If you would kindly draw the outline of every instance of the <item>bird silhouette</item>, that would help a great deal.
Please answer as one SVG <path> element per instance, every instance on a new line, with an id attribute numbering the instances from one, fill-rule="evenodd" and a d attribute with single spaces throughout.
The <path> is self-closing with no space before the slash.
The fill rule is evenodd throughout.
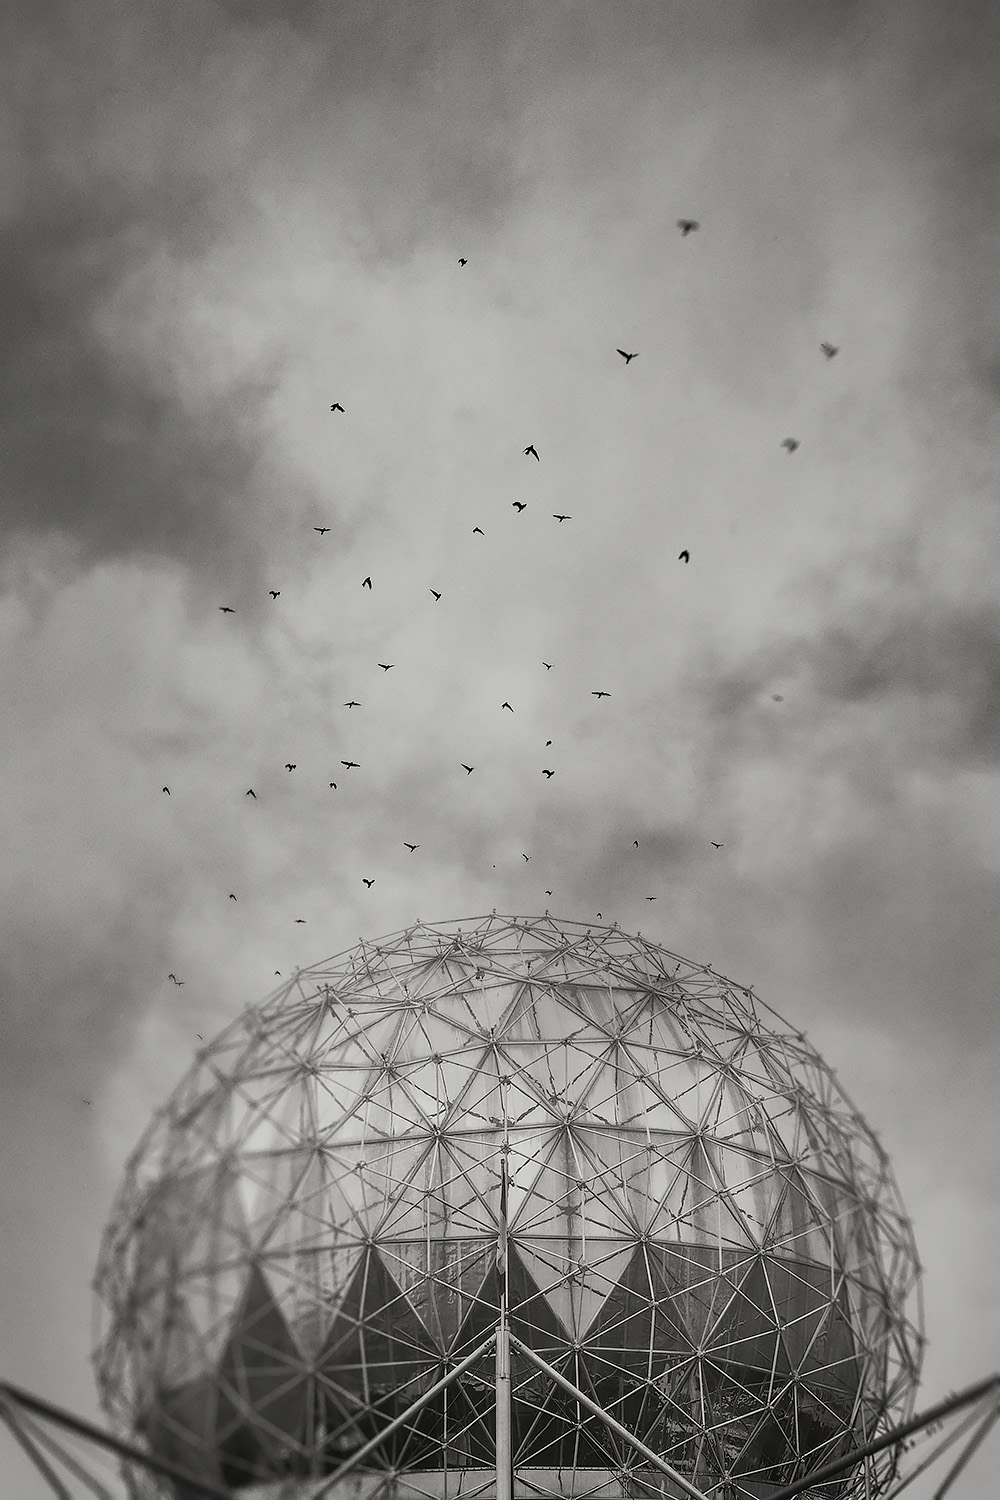
<path id="1" fill-rule="evenodd" d="M 359 700 L 349 700 L 343 706 L 350 708 L 357 706 L 362 706 Z"/>
<path id="2" fill-rule="evenodd" d="M 296 924 L 305 924 L 306 919 L 294 919 Z"/>
<path id="3" fill-rule="evenodd" d="M 553 769 L 543 768 L 541 773 L 547 778 L 551 778 L 555 774 Z"/>
<path id="4" fill-rule="evenodd" d="M 721 843 L 718 843 L 714 841 L 710 841 L 713 848 L 720 849 L 725 846 Z"/>
<path id="5" fill-rule="evenodd" d="M 412 844 L 404 841 L 404 845 L 411 853 L 417 850 L 420 846 L 416 844 Z"/>
<path id="6" fill-rule="evenodd" d="M 391 669 L 395 664 L 387 664 L 379 662 L 377 664 L 382 670 L 387 671 Z"/>
<path id="7" fill-rule="evenodd" d="M 272 600 L 276 600 L 280 595 L 280 591 L 270 590 L 269 593 Z"/>
<path id="8" fill-rule="evenodd" d="M 225 606 L 219 606 L 218 608 L 220 612 L 229 613 L 234 613 L 235 611 L 233 608 Z"/>
<path id="9" fill-rule="evenodd" d="M 546 667 L 547 670 L 551 670 L 553 665 L 553 664 L 547 662 L 543 660 L 542 665 Z"/>
<path id="10" fill-rule="evenodd" d="M 229 899 L 234 902 L 238 899 L 234 893 L 229 893 Z"/>
<path id="11" fill-rule="evenodd" d="M 653 901 L 658 898 L 654 895 L 648 895 L 644 898 L 648 901 Z"/>
<path id="12" fill-rule="evenodd" d="M 337 789 L 337 782 L 330 782 L 327 786 L 332 789 Z"/>
<path id="13" fill-rule="evenodd" d="M 786 437 L 781 444 L 790 454 L 794 453 L 800 445 L 799 440 L 790 437 Z"/>
<path id="14" fill-rule="evenodd" d="M 547 747 L 551 746 L 553 740 L 549 739 L 545 741 L 545 746 Z"/>
<path id="15" fill-rule="evenodd" d="M 522 857 L 525 861 L 526 862 L 530 862 L 530 858 L 526 853 L 522 853 Z"/>
<path id="16" fill-rule="evenodd" d="M 514 711 L 512 707 L 506 699 L 501 705 L 502 709 L 507 709 L 513 713 Z"/>
<path id="17" fill-rule="evenodd" d="M 688 563 L 690 559 L 690 554 L 688 550 L 684 549 L 679 553 L 678 560 Z"/>
<path id="18" fill-rule="evenodd" d="M 820 347 L 827 359 L 832 359 L 839 351 L 839 346 L 835 346 L 827 342 L 821 342 Z"/>
<path id="19" fill-rule="evenodd" d="M 370 878 L 362 877 L 363 882 L 369 889 L 375 882 L 375 878 Z"/>
<path id="20" fill-rule="evenodd" d="M 533 444 L 529 444 L 523 451 L 525 456 L 534 456 L 538 462 L 539 460 L 539 456 Z"/>
<path id="21" fill-rule="evenodd" d="M 245 794 L 247 796 L 252 797 L 257 801 L 255 792 L 252 788 L 247 790 Z"/>
<path id="22" fill-rule="evenodd" d="M 560 523 L 573 517 L 571 515 L 565 514 L 553 513 L 553 518 L 557 519 Z"/>
<path id="23" fill-rule="evenodd" d="M 162 792 L 168 794 L 166 795 L 171 795 L 170 790 L 168 786 L 164 786 L 162 789 Z"/>
<path id="24" fill-rule="evenodd" d="M 520 512 L 527 508 L 525 502 L 515 501 L 511 505 L 519 512 Z"/>
<path id="25" fill-rule="evenodd" d="M 345 409 L 343 407 L 339 402 L 336 402 L 331 405 L 330 409 L 331 413 L 334 412 L 339 411 L 343 414 Z"/>
<path id="26" fill-rule="evenodd" d="M 686 237 L 690 233 L 699 229 L 700 225 L 699 222 L 689 219 L 681 219 L 677 221 L 677 226 L 681 231 L 682 237 Z"/>
<path id="27" fill-rule="evenodd" d="M 372 581 L 370 576 L 366 576 L 362 582 L 362 588 L 367 587 L 371 592 L 372 588 Z"/>
<path id="28" fill-rule="evenodd" d="M 322 535 L 327 533 L 330 529 L 329 527 L 321 526 L 314 526 L 313 529 L 316 532 Z"/>
<path id="29" fill-rule="evenodd" d="M 202 1040 L 203 1040 L 203 1038 L 202 1034 L 196 1034 L 197 1039 Z"/>
<path id="30" fill-rule="evenodd" d="M 616 351 L 625 359 L 626 365 L 633 359 L 636 357 L 638 352 L 629 353 L 619 348 Z"/>
<path id="31" fill-rule="evenodd" d="M 473 534 L 477 534 L 485 536 L 485 534 L 480 527 L 477 526 L 473 528 Z"/>
<path id="32" fill-rule="evenodd" d="M 610 696 L 610 692 L 603 690 L 592 690 L 591 695 L 600 698 Z"/>
<path id="33" fill-rule="evenodd" d="M 550 889 L 546 889 L 545 894 L 551 896 L 554 892 Z"/>
<path id="34" fill-rule="evenodd" d="M 185 982 L 178 979 L 174 973 L 169 973 L 168 977 L 175 985 L 179 986 L 184 984 Z"/>
<path id="35" fill-rule="evenodd" d="M 783 695 L 777 694 L 772 694 L 772 700 L 776 702 L 783 702 Z"/>
<path id="36" fill-rule="evenodd" d="M 350 760 L 342 760 L 340 763 L 346 768 L 360 768 L 360 763 L 357 763 Z"/>
<path id="37" fill-rule="evenodd" d="M 467 774 L 471 774 L 475 768 L 472 766 L 470 766 L 464 763 L 460 763 L 465 771 L 466 769 Z"/>
<path id="38" fill-rule="evenodd" d="M 439 601 L 442 597 L 442 593 L 431 588 L 430 591 L 434 597 L 435 601 Z"/>
<path id="39" fill-rule="evenodd" d="M 639 842 L 636 838 L 633 842 L 634 847 L 637 848 L 639 847 Z"/>
<path id="40" fill-rule="evenodd" d="M 467 263 L 467 258 L 463 257 L 459 258 L 458 263 L 461 266 L 465 266 Z"/>

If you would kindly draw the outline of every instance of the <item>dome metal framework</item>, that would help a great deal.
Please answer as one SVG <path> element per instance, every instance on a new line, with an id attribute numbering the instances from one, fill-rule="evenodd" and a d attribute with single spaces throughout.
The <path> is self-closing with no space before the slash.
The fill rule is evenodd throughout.
<path id="1" fill-rule="evenodd" d="M 493 916 L 411 928 L 302 971 L 206 1045 L 130 1157 L 95 1276 L 99 1321 L 95 1361 L 102 1400 L 117 1433 L 142 1438 L 152 1454 L 235 1493 L 284 1480 L 280 1493 L 313 1495 L 357 1453 L 360 1493 L 436 1497 L 496 1494 L 496 1386 L 492 1337 L 505 1302 L 511 1335 L 511 1457 L 517 1495 L 676 1496 L 691 1489 L 757 1500 L 860 1448 L 912 1413 L 923 1344 L 917 1253 L 885 1152 L 814 1048 L 744 987 L 618 928 Z M 829 1498 L 877 1493 L 892 1476 L 892 1449 L 809 1492 Z M 129 1469 L 133 1496 L 196 1494 Z M 614 1428 L 615 1421 L 679 1477 L 674 1488 Z"/>

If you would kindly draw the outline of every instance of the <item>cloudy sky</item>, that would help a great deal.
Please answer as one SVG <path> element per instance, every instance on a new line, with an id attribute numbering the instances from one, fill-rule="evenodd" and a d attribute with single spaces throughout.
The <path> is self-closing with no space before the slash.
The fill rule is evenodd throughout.
<path id="1" fill-rule="evenodd" d="M 997 971 L 1000 966 L 1000 521 L 997 498 L 1000 325 L 997 279 L 1000 12 L 986 0 L 188 0 L 19 3 L 4 11 L 0 270 L 0 826 L 4 851 L 0 930 L 1 1374 L 96 1418 L 90 1366 L 90 1276 L 126 1154 L 198 1045 L 291 970 L 412 922 L 502 911 L 612 921 L 753 986 L 822 1050 L 890 1150 L 926 1267 L 925 1404 L 1000 1366 Z M 0 1432 L 2 1500 L 47 1495 Z M 971 1467 L 956 1500 L 977 1495 L 996 1454 Z"/>

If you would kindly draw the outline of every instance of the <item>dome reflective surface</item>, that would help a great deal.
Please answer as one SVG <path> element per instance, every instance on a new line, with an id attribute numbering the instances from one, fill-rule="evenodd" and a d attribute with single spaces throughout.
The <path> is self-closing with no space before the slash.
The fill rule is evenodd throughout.
<path id="1" fill-rule="evenodd" d="M 910 1411 L 920 1364 L 916 1251 L 885 1154 L 814 1049 L 744 988 L 616 928 L 495 916 L 460 923 L 422 924 L 304 971 L 205 1047 L 131 1157 L 97 1270 L 101 1330 L 96 1359 L 102 1398 L 118 1432 L 143 1436 L 151 1451 L 234 1491 L 283 1477 L 306 1494 L 487 1338 L 497 1321 L 501 1158 L 507 1158 L 511 1330 L 701 1489 L 728 1482 L 730 1495 L 763 1497 L 822 1462 L 846 1453 Z M 524 1494 L 662 1494 L 659 1478 L 618 1438 L 516 1352 L 513 1367 L 514 1466 Z M 495 1457 L 493 1359 L 490 1353 L 373 1449 L 363 1464 L 365 1492 L 491 1495 Z M 851 1475 L 815 1491 L 829 1497 L 853 1492 Z M 165 1491 L 135 1472 L 136 1496 Z"/>

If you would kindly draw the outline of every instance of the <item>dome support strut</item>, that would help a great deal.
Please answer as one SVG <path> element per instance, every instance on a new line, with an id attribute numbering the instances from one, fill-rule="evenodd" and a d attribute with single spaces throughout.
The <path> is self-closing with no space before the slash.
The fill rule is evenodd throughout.
<path id="1" fill-rule="evenodd" d="M 650 1464 L 667 1476 L 693 1500 L 708 1500 L 703 1492 L 695 1486 L 589 1397 L 514 1335 L 510 1335 L 511 1342 L 527 1359 L 588 1411 L 595 1416 L 612 1432 L 628 1444 Z"/>

